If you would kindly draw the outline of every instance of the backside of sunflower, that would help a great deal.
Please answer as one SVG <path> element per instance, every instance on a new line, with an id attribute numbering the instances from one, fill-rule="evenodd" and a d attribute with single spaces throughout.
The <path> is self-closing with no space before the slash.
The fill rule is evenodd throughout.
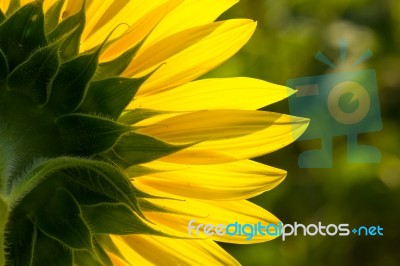
<path id="1" fill-rule="evenodd" d="M 204 224 L 208 221 L 227 222 L 232 219 L 248 222 L 264 221 L 276 224 L 280 221 L 272 214 L 245 200 L 279 185 L 287 172 L 254 162 L 250 159 L 289 144 L 306 129 L 308 120 L 256 110 L 288 96 L 289 89 L 258 80 L 241 78 L 192 81 L 231 56 L 245 43 L 254 31 L 255 24 L 248 20 L 213 21 L 236 1 L 225 0 L 217 3 L 206 1 L 28 1 L 1 1 L 0 26 L 0 265 L 98 265 L 195 264 L 201 260 L 208 265 L 238 263 L 213 241 L 247 243 L 243 237 L 188 237 L 185 225 L 194 217 Z M 206 12 L 200 17 L 193 12 L 200 8 Z M 267 241 L 273 238 L 255 238 L 253 242 Z M 227 180 L 235 185 L 235 189 L 225 185 Z"/>

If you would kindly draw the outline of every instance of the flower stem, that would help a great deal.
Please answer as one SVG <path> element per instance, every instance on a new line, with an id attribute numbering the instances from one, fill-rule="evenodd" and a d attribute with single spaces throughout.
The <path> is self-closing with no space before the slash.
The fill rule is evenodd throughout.
<path id="1" fill-rule="evenodd" d="M 8 218 L 9 212 L 9 207 L 7 201 L 2 197 L 4 196 L 0 195 L 0 266 L 4 266 L 5 264 L 5 245 L 4 241 L 5 229 Z"/>

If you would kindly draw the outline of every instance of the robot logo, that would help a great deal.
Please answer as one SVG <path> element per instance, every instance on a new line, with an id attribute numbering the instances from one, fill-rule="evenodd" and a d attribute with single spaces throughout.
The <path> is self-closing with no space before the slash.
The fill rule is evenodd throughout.
<path id="1" fill-rule="evenodd" d="M 341 72 L 323 75 L 291 79 L 287 81 L 287 86 L 297 90 L 296 95 L 289 98 L 289 108 L 292 115 L 310 117 L 310 124 L 306 132 L 300 137 L 298 141 L 317 139 L 321 139 L 321 149 L 304 151 L 299 157 L 299 166 L 303 168 L 332 168 L 332 140 L 334 136 L 347 136 L 347 161 L 351 163 L 380 163 L 381 156 L 380 152 L 376 147 L 358 144 L 358 135 L 362 133 L 374 132 L 382 129 L 376 72 L 370 69 L 349 72 Z M 319 51 L 315 58 L 336 69 L 336 65 Z M 359 64 L 373 55 L 368 49 L 354 65 Z M 341 42 L 341 54 L 343 63 L 346 56 L 346 44 Z"/>
<path id="2" fill-rule="evenodd" d="M 354 124 L 359 122 L 366 117 L 369 111 L 370 107 L 370 100 L 369 95 L 364 88 L 364 87 L 357 83 L 352 81 L 346 81 L 341 83 L 340 83 L 333 88 L 329 94 L 328 99 L 328 108 L 329 112 L 334 119 L 338 122 L 344 124 Z M 344 97 L 341 97 L 348 93 L 353 95 L 351 102 L 358 100 L 359 102 L 359 107 L 353 112 L 348 112 L 342 111 L 342 107 L 340 105 L 340 99 Z"/>

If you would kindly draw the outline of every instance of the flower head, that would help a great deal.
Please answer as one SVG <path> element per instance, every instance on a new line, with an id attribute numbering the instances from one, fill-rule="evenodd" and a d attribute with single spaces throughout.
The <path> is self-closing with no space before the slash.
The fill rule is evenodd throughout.
<path id="1" fill-rule="evenodd" d="M 194 218 L 200 223 L 279 223 L 275 216 L 246 200 L 278 185 L 286 175 L 284 171 L 249 160 L 278 149 L 290 143 L 306 129 L 307 120 L 257 109 L 285 98 L 292 92 L 287 88 L 251 78 L 235 78 L 194 80 L 235 54 L 248 41 L 257 24 L 251 20 L 241 19 L 214 22 L 218 16 L 237 1 L 231 0 L 154 0 L 150 1 L 122 0 L 107 1 L 57 0 L 35 1 L 12 0 L 1 2 L 0 23 L 0 265 L 47 265 L 49 261 L 56 265 L 194 264 L 200 261 L 206 265 L 238 263 L 213 241 L 246 243 L 246 236 L 207 235 L 187 236 L 187 224 Z M 254 236 L 252 242 L 271 240 L 269 236 Z"/>

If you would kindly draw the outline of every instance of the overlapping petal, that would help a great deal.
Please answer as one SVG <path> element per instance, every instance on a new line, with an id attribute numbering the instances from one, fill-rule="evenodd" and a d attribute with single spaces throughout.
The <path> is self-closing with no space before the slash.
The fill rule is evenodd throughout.
<path id="1" fill-rule="evenodd" d="M 171 111 L 191 111 L 217 109 L 228 109 L 255 110 L 284 99 L 294 93 L 292 89 L 257 79 L 247 78 L 221 78 L 219 79 L 206 79 L 194 81 L 164 92 L 159 93 L 148 96 L 139 97 L 130 104 L 128 108 L 161 109 Z"/>
<path id="2" fill-rule="evenodd" d="M 164 38 L 137 55 L 123 74 L 125 76 L 141 76 L 148 73 L 163 64 L 142 86 L 137 95 L 143 95 L 156 93 L 182 84 L 191 81 L 214 68 L 235 54 L 249 39 L 255 29 L 256 23 L 250 20 L 242 19 L 231 20 L 212 23 L 182 31 L 173 35 Z"/>
<path id="3" fill-rule="evenodd" d="M 102 43 L 107 35 L 112 32 L 111 40 L 115 39 L 126 33 L 131 25 L 135 25 L 135 23 L 144 17 L 149 12 L 166 1 L 167 0 L 141 1 L 136 0 L 128 1 L 122 0 L 123 4 L 118 2 L 122 1 L 94 1 L 88 8 L 89 13 L 97 14 L 97 9 L 102 7 L 106 9 L 105 13 L 99 13 L 103 16 L 92 16 L 88 15 L 88 21 L 84 31 L 80 51 L 86 51 Z M 107 7 L 107 2 L 111 2 L 113 4 Z M 120 8 L 122 4 L 124 8 Z"/>
<path id="4" fill-rule="evenodd" d="M 123 0 L 118 1 L 94 1 L 88 5 L 87 12 L 88 22 L 83 35 L 83 42 L 80 50 L 88 50 L 97 44 L 102 42 L 101 38 L 108 34 L 116 27 L 122 23 L 126 24 L 130 28 L 121 30 L 113 34 L 113 38 L 121 37 L 113 47 L 120 53 L 136 44 L 138 40 L 145 37 L 144 33 L 149 33 L 148 28 L 155 27 L 153 31 L 144 44 L 143 49 L 157 41 L 178 32 L 194 27 L 209 23 L 213 21 L 223 12 L 238 1 L 232 0 L 223 0 L 219 1 L 205 0 L 172 0 L 140 1 L 135 0 L 131 1 Z M 122 13 L 121 9 L 131 13 Z M 144 24 L 143 19 L 150 23 Z M 144 29 L 137 26 L 144 25 Z M 126 42 L 130 39 L 132 41 Z M 149 21 L 150 19 L 154 22 Z"/>
<path id="5" fill-rule="evenodd" d="M 201 142 L 186 149 L 164 158 L 165 161 L 188 164 L 206 164 L 210 163 L 209 151 L 217 153 L 214 163 L 228 162 L 231 157 L 232 161 L 237 160 L 252 158 L 277 150 L 291 143 L 303 133 L 308 124 L 308 120 L 301 118 L 270 112 L 258 111 L 236 110 L 208 110 L 179 115 L 159 122 L 151 126 L 140 129 L 141 133 L 147 134 L 155 137 L 167 142 L 176 143 L 194 143 Z M 222 161 L 218 161 L 219 155 L 226 155 Z"/>
<path id="6" fill-rule="evenodd" d="M 151 212 L 145 211 L 145 216 L 165 232 L 171 234 L 184 237 L 192 237 L 210 239 L 217 241 L 230 243 L 245 244 L 262 242 L 274 239 L 278 235 L 274 236 L 272 235 L 278 232 L 271 227 L 269 231 L 272 234 L 261 234 L 255 231 L 251 239 L 247 236 L 243 234 L 230 235 L 226 234 L 222 235 L 214 234 L 210 236 L 206 235 L 203 230 L 197 230 L 189 231 L 189 221 L 196 220 L 191 223 L 195 226 L 199 224 L 210 224 L 214 225 L 223 224 L 226 226 L 236 222 L 243 225 L 248 224 L 254 225 L 260 222 L 264 227 L 271 224 L 278 225 L 280 221 L 271 213 L 252 203 L 246 200 L 226 201 L 190 200 L 147 199 L 152 203 L 172 213 L 164 212 Z M 209 231 L 215 233 L 215 227 Z"/>
<path id="7" fill-rule="evenodd" d="M 210 240 L 191 240 L 175 239 L 151 236 L 139 235 L 131 235 L 133 236 L 113 237 L 113 240 L 128 261 L 131 261 L 138 265 L 217 265 L 240 265 L 237 261 L 214 242 Z M 127 265 L 120 259 L 114 258 L 113 262 L 117 265 Z"/>
<path id="8" fill-rule="evenodd" d="M 146 41 L 143 48 L 160 40 L 166 37 L 187 29 L 199 26 L 213 22 L 216 19 L 225 11 L 239 1 L 237 0 L 221 0 L 217 1 L 213 0 L 187 0 L 183 1 L 181 0 L 179 5 L 166 14 L 164 19 L 160 22 Z M 174 5 L 173 1 L 168 1 L 169 5 Z"/>
<path id="9" fill-rule="evenodd" d="M 185 165 L 185 166 L 157 161 L 149 163 L 145 165 L 151 173 L 146 175 L 135 177 L 134 185 L 139 189 L 159 196 L 181 198 L 193 198 L 211 200 L 233 200 L 250 198 L 258 195 L 273 188 L 283 181 L 286 175 L 286 171 L 278 169 L 249 160 L 245 160 L 231 163 L 210 165 Z"/>

